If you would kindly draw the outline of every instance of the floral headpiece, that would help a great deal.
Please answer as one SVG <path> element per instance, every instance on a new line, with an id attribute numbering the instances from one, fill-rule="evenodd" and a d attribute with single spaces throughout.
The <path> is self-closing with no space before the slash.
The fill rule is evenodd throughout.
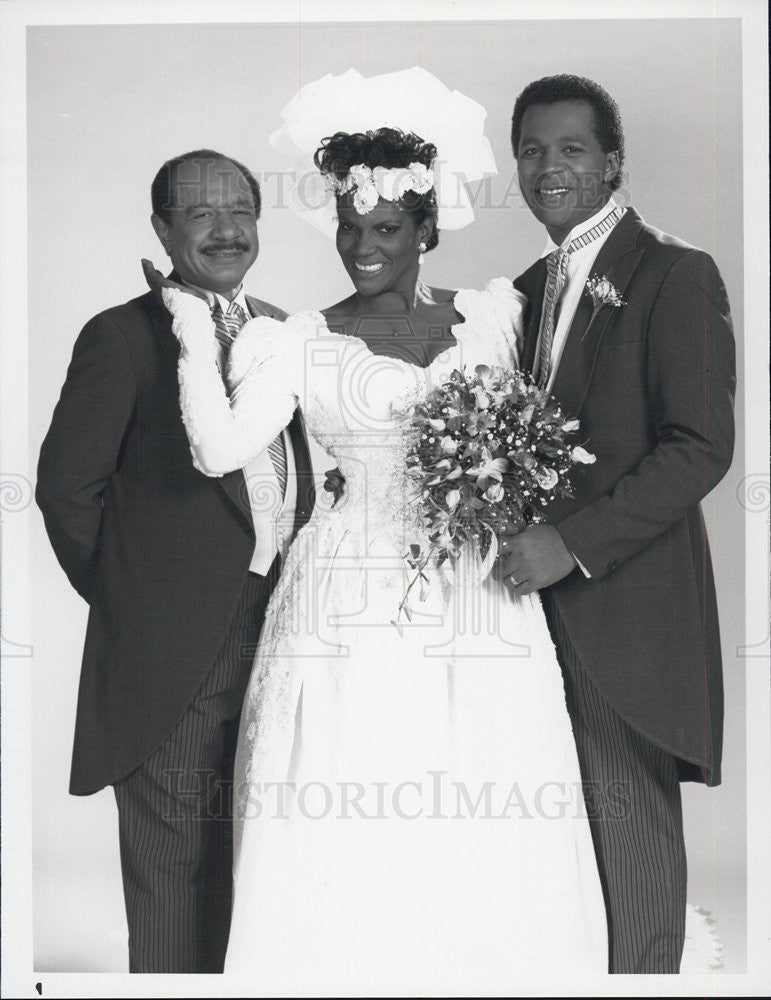
<path id="1" fill-rule="evenodd" d="M 396 201 L 403 197 L 407 191 L 413 191 L 418 194 L 424 194 L 431 190 L 434 182 L 433 170 L 418 162 L 413 162 L 407 167 L 386 168 L 379 166 L 371 168 L 363 164 L 353 165 L 342 181 L 333 175 L 328 175 L 328 181 L 334 194 L 344 194 L 350 191 L 354 191 L 353 202 L 357 213 L 363 215 L 375 208 L 380 198 L 390 201 Z"/>

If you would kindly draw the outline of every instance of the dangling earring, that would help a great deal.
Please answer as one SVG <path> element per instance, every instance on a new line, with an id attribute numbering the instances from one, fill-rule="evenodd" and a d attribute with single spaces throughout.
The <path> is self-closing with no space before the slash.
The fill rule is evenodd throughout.
<path id="1" fill-rule="evenodd" d="M 419 254 L 422 254 L 426 252 L 428 248 L 427 249 L 427 244 L 423 241 L 421 241 L 418 245 L 418 250 Z"/>

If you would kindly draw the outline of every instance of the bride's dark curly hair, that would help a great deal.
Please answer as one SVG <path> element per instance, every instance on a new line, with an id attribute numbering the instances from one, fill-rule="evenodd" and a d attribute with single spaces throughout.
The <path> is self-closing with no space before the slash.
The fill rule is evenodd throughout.
<path id="1" fill-rule="evenodd" d="M 399 129 L 383 127 L 376 130 L 359 133 L 338 132 L 324 139 L 314 155 L 314 162 L 323 175 L 333 175 L 342 182 L 353 165 L 363 164 L 371 169 L 379 166 L 386 168 L 408 167 L 410 163 L 417 162 L 430 169 L 437 155 L 437 148 L 413 133 L 406 133 Z M 438 211 L 434 187 L 423 194 L 408 190 L 400 200 L 401 207 L 412 214 L 415 224 L 419 225 L 428 219 L 433 223 L 431 232 L 426 241 L 426 249 L 430 250 L 437 246 L 439 238 L 436 224 Z"/>

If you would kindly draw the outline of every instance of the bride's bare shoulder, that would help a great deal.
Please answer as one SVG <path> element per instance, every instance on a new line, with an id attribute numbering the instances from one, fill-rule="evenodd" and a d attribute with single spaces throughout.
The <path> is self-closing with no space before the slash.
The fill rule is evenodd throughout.
<path id="1" fill-rule="evenodd" d="M 445 304 L 452 301 L 457 293 L 457 289 L 450 289 L 438 288 L 431 286 L 429 289 L 433 301 L 438 304 Z"/>
<path id="2" fill-rule="evenodd" d="M 359 314 L 356 307 L 358 302 L 353 295 L 320 311 L 325 320 L 329 330 L 345 333 L 356 327 Z"/>
<path id="3" fill-rule="evenodd" d="M 340 319 L 351 318 L 356 311 L 357 298 L 354 294 L 340 301 L 321 310 L 323 316 L 328 320 L 331 318 Z"/>

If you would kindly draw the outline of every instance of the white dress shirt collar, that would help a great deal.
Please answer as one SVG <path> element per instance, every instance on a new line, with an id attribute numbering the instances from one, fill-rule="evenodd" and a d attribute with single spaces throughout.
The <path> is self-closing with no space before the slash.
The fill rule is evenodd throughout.
<path id="1" fill-rule="evenodd" d="M 565 238 L 560 246 L 564 251 L 571 242 L 590 230 L 601 222 L 617 208 L 619 207 L 612 196 L 605 205 L 596 213 L 588 219 L 574 227 Z M 558 249 L 558 245 L 548 236 L 546 246 L 541 255 L 542 258 L 547 256 L 555 250 Z"/>
<path id="2" fill-rule="evenodd" d="M 225 296 L 216 292 L 196 286 L 189 282 L 184 282 L 189 287 L 204 294 L 211 308 L 218 304 L 222 310 L 223 313 L 227 313 L 229 307 L 233 301 L 242 309 L 247 317 L 251 316 L 247 303 L 243 283 L 239 287 L 232 299 L 229 299 Z"/>

